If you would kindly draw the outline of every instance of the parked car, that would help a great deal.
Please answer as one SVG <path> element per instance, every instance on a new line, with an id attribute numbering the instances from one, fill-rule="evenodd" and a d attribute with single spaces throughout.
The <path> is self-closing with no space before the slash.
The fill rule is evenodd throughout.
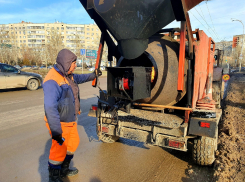
<path id="1" fill-rule="evenodd" d="M 100 68 L 101 71 L 104 71 L 105 69 L 104 65 L 103 67 L 102 65 Z"/>
<path id="2" fill-rule="evenodd" d="M 51 69 L 53 68 L 53 66 L 49 66 L 46 68 Z"/>
<path id="3" fill-rule="evenodd" d="M 40 66 L 39 69 L 46 69 L 46 66 Z"/>
<path id="4" fill-rule="evenodd" d="M 40 69 L 39 68 L 38 66 L 32 66 L 31 69 L 36 70 Z"/>
<path id="5" fill-rule="evenodd" d="M 13 66 L 18 69 L 20 69 L 22 68 L 18 65 Z"/>
<path id="6" fill-rule="evenodd" d="M 91 71 L 94 71 L 95 69 L 95 67 L 90 68 L 87 70 Z"/>
<path id="7" fill-rule="evenodd" d="M 27 69 L 31 69 L 33 67 L 29 66 L 22 66 L 21 70 L 22 68 L 22 70 Z"/>
<path id="8" fill-rule="evenodd" d="M 38 74 L 26 72 L 20 70 L 12 66 L 6 64 L 0 63 L 0 89 L 16 88 L 21 87 L 26 87 L 30 90 L 34 90 L 38 89 L 39 86 L 41 86 L 42 80 L 42 76 Z"/>

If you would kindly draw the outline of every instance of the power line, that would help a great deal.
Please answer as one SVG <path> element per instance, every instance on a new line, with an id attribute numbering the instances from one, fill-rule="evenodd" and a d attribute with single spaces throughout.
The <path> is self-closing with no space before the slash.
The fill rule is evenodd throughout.
<path id="1" fill-rule="evenodd" d="M 207 22 L 203 12 L 200 4 L 197 5 L 199 6 L 202 16 L 202 17 L 207 24 Z M 211 20 L 213 25 L 214 32 L 217 38 L 218 37 L 220 36 L 217 36 L 217 33 L 214 27 L 214 25 L 212 19 Z M 209 1 L 206 1 L 206 5 L 207 3 Z M 211 18 L 211 16 L 209 17 Z M 209 9 L 208 10 L 209 12 Z M 196 11 L 197 11 L 197 10 L 196 9 Z M 210 16 L 210 13 L 209 14 Z"/>
<path id="2" fill-rule="evenodd" d="M 200 23 L 201 23 L 206 30 L 212 35 L 210 36 L 214 36 L 215 37 L 213 33 L 208 30 L 210 29 L 206 27 L 194 14 L 190 12 L 199 22 Z M 216 37 L 218 39 L 219 39 L 220 42 L 220 39 Z"/>
<path id="3" fill-rule="evenodd" d="M 216 38 L 220 40 L 220 39 L 216 33 L 215 31 L 214 33 L 214 31 L 209 25 L 206 20 L 199 12 L 199 10 L 198 12 L 196 8 L 194 8 L 200 16 L 205 22 L 207 24 L 209 33 L 215 36 Z M 210 28 L 213 32 L 213 34 L 209 31 Z M 194 17 L 197 19 L 195 16 Z M 199 19 L 198 21 L 200 22 Z M 194 14 L 193 13 L 193 15 L 194 15 Z"/>
<path id="4" fill-rule="evenodd" d="M 201 7 L 199 3 L 198 5 L 199 7 L 204 18 L 204 15 Z"/>
<path id="5" fill-rule="evenodd" d="M 192 14 L 199 22 L 199 24 L 200 22 L 203 26 L 211 35 L 212 36 L 217 38 L 217 37 L 214 33 L 209 31 L 209 28 L 206 27 L 206 25 L 204 25 L 192 12 Z M 207 22 L 204 20 L 205 21 L 207 25 L 208 26 Z"/>
<path id="6" fill-rule="evenodd" d="M 209 14 L 213 27 L 215 33 L 216 32 L 217 33 L 216 29 L 215 29 L 211 15 L 208 7 L 207 1 L 206 0 L 206 4 Z"/>

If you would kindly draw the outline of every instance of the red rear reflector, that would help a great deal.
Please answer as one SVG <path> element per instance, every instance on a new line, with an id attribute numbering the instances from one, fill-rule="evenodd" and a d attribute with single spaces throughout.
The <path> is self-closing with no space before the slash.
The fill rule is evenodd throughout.
<path id="1" fill-rule="evenodd" d="M 107 133 L 109 132 L 109 128 L 107 127 L 102 127 L 102 131 L 102 132 Z M 101 129 L 100 124 L 98 127 L 98 131 L 100 131 Z"/>
<path id="2" fill-rule="evenodd" d="M 107 133 L 108 133 L 109 129 L 110 128 L 104 127 L 102 127 L 102 132 Z"/>
<path id="3" fill-rule="evenodd" d="M 210 128 L 210 123 L 202 122 L 200 122 L 200 127 L 206 128 Z"/>
<path id="4" fill-rule="evenodd" d="M 123 78 L 123 85 L 125 90 L 129 90 L 129 82 L 128 78 Z"/>
<path id="5" fill-rule="evenodd" d="M 169 140 L 169 147 L 178 148 L 182 148 L 180 149 L 184 148 L 184 143 L 182 142 L 175 141 Z"/>
<path id="6" fill-rule="evenodd" d="M 92 106 L 92 110 L 97 111 L 97 106 Z"/>

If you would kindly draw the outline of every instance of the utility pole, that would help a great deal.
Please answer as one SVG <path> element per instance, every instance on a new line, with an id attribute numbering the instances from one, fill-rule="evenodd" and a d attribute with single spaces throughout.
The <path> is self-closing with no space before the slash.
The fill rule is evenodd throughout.
<path id="1" fill-rule="evenodd" d="M 242 42 L 241 53 L 239 57 L 240 62 L 239 67 L 239 72 L 241 72 L 241 63 L 243 59 L 243 54 L 242 56 L 243 51 L 244 37 L 244 25 L 242 21 L 237 19 L 232 19 L 232 21 L 239 21 L 243 26 L 243 31 L 242 38 Z"/>

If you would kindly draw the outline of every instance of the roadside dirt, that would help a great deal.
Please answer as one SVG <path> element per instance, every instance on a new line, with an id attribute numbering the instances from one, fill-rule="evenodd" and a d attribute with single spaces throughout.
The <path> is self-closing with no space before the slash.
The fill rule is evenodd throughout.
<path id="1" fill-rule="evenodd" d="M 190 182 L 197 182 L 195 181 L 204 182 L 245 182 L 245 121 L 245 73 L 236 73 L 232 75 L 227 87 L 227 95 L 223 102 L 223 115 L 219 125 L 219 134 L 218 149 L 216 152 L 216 159 L 213 166 L 199 166 L 190 162 L 186 171 L 187 178 L 184 178 L 183 181 Z M 191 156 L 188 157 L 191 158 Z"/>
<path id="2" fill-rule="evenodd" d="M 229 85 L 227 89 L 227 96 L 224 102 L 223 118 L 219 126 L 219 135 L 218 150 L 216 153 L 216 160 L 214 166 L 215 171 L 214 176 L 216 181 L 223 182 L 227 181 L 236 182 L 245 181 L 245 128 L 245 73 L 237 73 L 233 74 L 229 82 Z"/>

